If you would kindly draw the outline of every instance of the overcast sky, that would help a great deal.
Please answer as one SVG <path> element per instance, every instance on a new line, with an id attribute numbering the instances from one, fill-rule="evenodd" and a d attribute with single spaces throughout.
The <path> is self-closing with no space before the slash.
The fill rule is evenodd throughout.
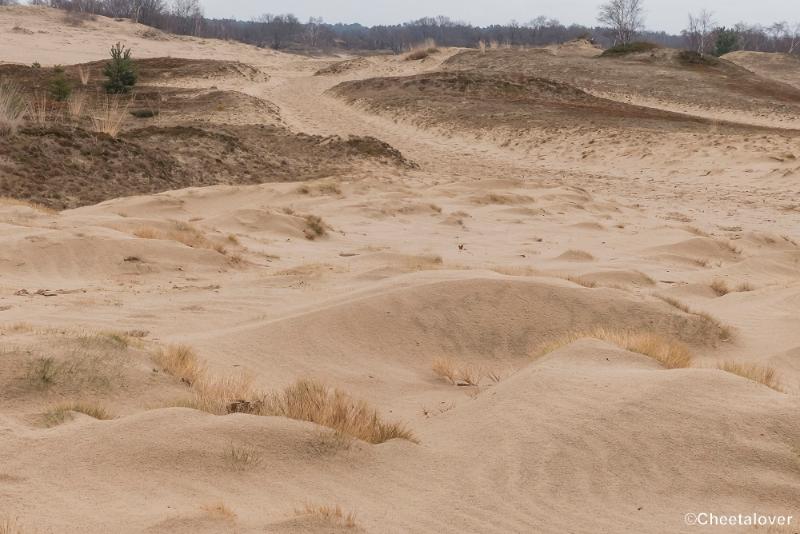
<path id="1" fill-rule="evenodd" d="M 523 23 L 540 15 L 559 19 L 563 23 L 576 23 L 594 26 L 597 7 L 603 0 L 342 0 L 202 0 L 207 17 L 230 17 L 248 20 L 261 13 L 293 13 L 304 21 L 310 16 L 322 16 L 326 22 L 356 22 L 367 25 L 400 23 L 425 16 L 444 15 L 476 25 L 506 23 L 513 19 Z M 759 23 L 766 25 L 781 20 L 800 21 L 800 0 L 708 0 L 704 3 L 700 0 L 645 0 L 646 24 L 648 29 L 677 32 L 685 27 L 688 12 L 706 8 L 714 12 L 716 21 L 723 26 L 742 21 L 752 24 Z"/>

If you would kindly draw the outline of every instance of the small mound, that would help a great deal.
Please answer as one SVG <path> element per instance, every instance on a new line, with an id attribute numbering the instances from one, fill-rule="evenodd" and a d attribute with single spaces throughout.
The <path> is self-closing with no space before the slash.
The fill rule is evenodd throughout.
<path id="1" fill-rule="evenodd" d="M 581 274 L 578 278 L 583 281 L 602 286 L 614 286 L 618 285 L 625 286 L 631 285 L 636 286 L 651 286 L 655 283 L 652 278 L 643 273 L 638 271 L 618 270 L 605 270 L 603 271 L 598 271 Z"/>
<path id="2" fill-rule="evenodd" d="M 556 45 L 552 45 L 546 48 L 556 56 L 591 57 L 595 57 L 603 53 L 603 50 L 596 44 L 587 39 L 575 39 L 565 43 Z"/>
<path id="3" fill-rule="evenodd" d="M 554 259 L 575 262 L 585 262 L 594 261 L 595 257 L 591 254 L 587 252 L 579 250 L 568 250 L 563 253 Z"/>
<path id="4" fill-rule="evenodd" d="M 589 291 L 550 279 L 482 277 L 459 271 L 460 279 L 453 279 L 455 272 L 449 271 L 445 280 L 425 281 L 432 273 L 410 275 L 402 282 L 409 287 L 385 289 L 376 294 L 334 304 L 297 316 L 241 328 L 233 335 L 215 336 L 213 342 L 223 353 L 228 346 L 244 354 L 258 354 L 261 346 L 282 355 L 284 367 L 296 373 L 309 374 L 323 368 L 335 373 L 365 372 L 366 368 L 384 369 L 388 361 L 428 369 L 431 355 L 458 355 L 463 362 L 484 362 L 488 359 L 515 361 L 526 358 L 544 343 L 575 331 L 603 327 L 637 331 L 647 330 L 694 345 L 711 344 L 719 338 L 702 318 L 679 312 L 660 301 L 642 301 L 632 295 L 617 291 L 599 290 Z M 247 363 L 257 369 L 264 364 L 255 359 Z"/>
<path id="5" fill-rule="evenodd" d="M 800 58 L 789 54 L 746 51 L 736 51 L 725 55 L 721 57 L 764 78 L 791 85 L 800 90 Z"/>
<path id="6" fill-rule="evenodd" d="M 697 237 L 675 243 L 651 248 L 647 251 L 654 252 L 660 252 L 680 256 L 685 256 L 704 259 L 722 259 L 729 260 L 738 259 L 739 257 L 736 247 L 727 242 L 704 237 Z"/>

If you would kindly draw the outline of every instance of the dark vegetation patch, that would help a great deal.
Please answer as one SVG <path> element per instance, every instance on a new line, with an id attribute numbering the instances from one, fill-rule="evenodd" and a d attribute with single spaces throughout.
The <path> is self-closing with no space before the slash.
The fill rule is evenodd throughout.
<path id="1" fill-rule="evenodd" d="M 632 54 L 649 52 L 661 48 L 659 45 L 647 42 L 631 42 L 633 43 L 620 44 L 604 50 L 600 57 L 617 57 Z"/>
<path id="2" fill-rule="evenodd" d="M 454 124 L 476 129 L 499 127 L 530 128 L 591 127 L 610 126 L 657 129 L 667 127 L 684 130 L 708 129 L 709 121 L 680 114 L 622 103 L 593 96 L 569 84 L 533 76 L 467 71 L 429 73 L 407 77 L 389 77 L 345 82 L 333 88 L 333 92 L 351 102 L 357 102 L 377 112 L 411 115 L 424 124 Z"/>
<path id="3" fill-rule="evenodd" d="M 723 59 L 715 65 L 699 65 L 682 61 L 679 50 L 662 48 L 653 50 L 648 54 L 613 57 L 561 57 L 542 49 L 520 50 L 488 50 L 483 54 L 477 51 L 466 51 L 453 55 L 443 62 L 443 69 L 450 71 L 474 71 L 501 76 L 522 74 L 550 79 L 577 87 L 590 87 L 594 90 L 618 94 L 632 94 L 677 104 L 715 108 L 723 104 L 725 108 L 752 113 L 800 114 L 800 89 L 766 79 Z"/>
<path id="4" fill-rule="evenodd" d="M 387 164 L 410 165 L 398 152 L 388 145 L 371 138 L 348 138 L 296 135 L 281 127 L 263 125 L 206 127 L 188 126 L 151 126 L 124 132 L 117 138 L 63 125 L 53 125 L 46 127 L 22 127 L 16 135 L 5 137 L 0 145 L 0 195 L 31 201 L 57 209 L 73 208 L 123 196 L 147 194 L 193 186 L 301 181 L 346 172 L 358 161 L 370 160 Z"/>
<path id="5" fill-rule="evenodd" d="M 405 58 L 405 60 L 410 61 L 415 61 L 425 59 L 430 56 L 434 54 L 439 53 L 439 49 L 435 47 L 429 47 L 429 48 L 414 50 L 409 53 Z"/>
<path id="6" fill-rule="evenodd" d="M 720 60 L 712 56 L 706 55 L 702 55 L 695 51 L 687 50 L 683 50 L 678 53 L 676 57 L 681 64 L 685 65 L 716 66 L 720 64 Z"/>

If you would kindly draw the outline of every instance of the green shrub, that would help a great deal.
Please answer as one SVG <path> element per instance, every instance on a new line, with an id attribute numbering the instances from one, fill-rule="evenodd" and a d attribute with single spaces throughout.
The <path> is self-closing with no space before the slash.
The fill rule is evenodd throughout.
<path id="1" fill-rule="evenodd" d="M 719 60 L 710 56 L 702 55 L 695 51 L 685 50 L 678 53 L 678 58 L 681 63 L 685 65 L 699 65 L 714 66 L 719 64 Z"/>
<path id="2" fill-rule="evenodd" d="M 71 96 L 72 88 L 65 76 L 64 70 L 60 67 L 56 67 L 54 70 L 54 75 L 50 82 L 50 93 L 53 98 L 58 101 L 65 101 Z"/>
<path id="3" fill-rule="evenodd" d="M 104 74 L 108 79 L 104 85 L 107 92 L 113 94 L 128 93 L 136 83 L 137 79 L 136 67 L 131 56 L 131 49 L 125 47 L 118 42 L 111 49 L 111 61 L 107 63 L 104 69 Z"/>
<path id="4" fill-rule="evenodd" d="M 141 109 L 137 109 L 135 110 L 130 110 L 129 113 L 133 116 L 137 118 L 151 118 L 159 115 L 159 110 Z"/>
<path id="5" fill-rule="evenodd" d="M 716 30 L 717 35 L 715 43 L 714 55 L 718 57 L 734 51 L 739 48 L 739 40 L 738 33 L 732 29 L 728 29 L 724 27 L 721 27 Z"/>
<path id="6" fill-rule="evenodd" d="M 626 43 L 617 45 L 605 50 L 601 55 L 602 57 L 619 56 L 636 53 L 648 52 L 660 48 L 660 46 L 653 43 L 645 42 L 633 42 L 631 43 Z"/>

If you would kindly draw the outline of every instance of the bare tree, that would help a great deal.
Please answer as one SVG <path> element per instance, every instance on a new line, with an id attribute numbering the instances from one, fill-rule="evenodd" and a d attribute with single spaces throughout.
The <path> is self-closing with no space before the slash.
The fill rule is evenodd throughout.
<path id="1" fill-rule="evenodd" d="M 702 55 L 706 54 L 711 43 L 710 37 L 716 24 L 713 18 L 713 13 L 703 8 L 697 16 L 690 13 L 688 17 L 689 21 L 688 29 L 683 32 L 687 39 L 691 49 Z"/>
<path id="2" fill-rule="evenodd" d="M 324 22 L 322 18 L 310 17 L 305 29 L 307 44 L 313 48 L 317 48 L 320 43 L 320 37 Z"/>
<path id="3" fill-rule="evenodd" d="M 610 0 L 601 6 L 598 21 L 610 29 L 614 38 L 614 44 L 628 44 L 632 42 L 637 33 L 641 31 L 644 26 L 643 7 L 643 0 Z"/>
<path id="4" fill-rule="evenodd" d="M 800 50 L 800 22 L 797 22 L 788 30 L 787 35 L 789 43 L 787 53 L 792 54 Z"/>
<path id="5" fill-rule="evenodd" d="M 198 35 L 203 18 L 203 10 L 198 0 L 173 0 L 170 12 L 176 18 L 176 30 L 180 33 L 190 35 Z"/>

